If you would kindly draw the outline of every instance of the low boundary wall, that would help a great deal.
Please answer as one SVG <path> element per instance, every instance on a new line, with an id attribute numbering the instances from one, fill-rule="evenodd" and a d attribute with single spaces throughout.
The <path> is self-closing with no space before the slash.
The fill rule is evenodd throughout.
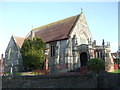
<path id="1" fill-rule="evenodd" d="M 100 73 L 100 75 L 99 76 L 91 75 L 79 75 L 81 74 L 77 75 L 78 74 L 70 75 L 48 75 L 32 76 L 3 76 L 2 79 L 2 88 L 112 88 L 120 86 L 120 74 L 106 73 Z"/>

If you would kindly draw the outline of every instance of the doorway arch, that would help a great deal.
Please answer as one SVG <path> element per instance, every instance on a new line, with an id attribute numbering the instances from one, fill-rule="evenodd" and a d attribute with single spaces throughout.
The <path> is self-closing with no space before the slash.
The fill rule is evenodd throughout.
<path id="1" fill-rule="evenodd" d="M 86 66 L 88 60 L 88 56 L 86 52 L 82 52 L 80 55 L 80 57 L 81 67 L 84 66 Z"/>

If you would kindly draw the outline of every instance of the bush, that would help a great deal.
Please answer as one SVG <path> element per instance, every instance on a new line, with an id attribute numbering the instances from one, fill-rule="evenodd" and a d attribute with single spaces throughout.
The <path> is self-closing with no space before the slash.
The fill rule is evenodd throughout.
<path id="1" fill-rule="evenodd" d="M 21 50 L 22 55 L 23 63 L 25 70 L 31 70 L 29 71 L 33 70 L 38 69 L 43 69 L 44 64 L 46 56 L 45 56 L 44 52 L 46 48 L 46 43 L 40 38 L 34 37 L 32 41 L 31 39 L 26 39 L 23 44 Z"/>
<path id="2" fill-rule="evenodd" d="M 98 73 L 103 70 L 104 70 L 105 66 L 105 63 L 102 59 L 98 58 L 92 58 L 94 59 L 90 59 L 87 64 L 87 67 L 89 71 L 93 71 L 97 73 Z"/>

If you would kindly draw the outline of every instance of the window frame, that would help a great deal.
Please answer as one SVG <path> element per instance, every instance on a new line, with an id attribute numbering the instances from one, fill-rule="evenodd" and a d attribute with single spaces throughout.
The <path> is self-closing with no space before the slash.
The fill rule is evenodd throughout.
<path id="1" fill-rule="evenodd" d="M 51 57 L 55 57 L 56 55 L 56 43 L 51 43 L 50 46 L 50 55 Z"/>

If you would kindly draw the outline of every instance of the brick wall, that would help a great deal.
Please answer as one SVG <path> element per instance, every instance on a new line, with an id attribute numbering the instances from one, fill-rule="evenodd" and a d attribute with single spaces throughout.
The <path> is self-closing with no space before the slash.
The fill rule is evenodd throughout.
<path id="1" fill-rule="evenodd" d="M 49 75 L 47 76 L 9 76 L 5 77 L 5 75 L 2 79 L 2 88 L 87 88 L 85 87 L 90 88 L 95 88 L 97 87 L 96 82 L 96 78 L 94 78 L 90 76 L 74 75 L 58 75 L 52 76 L 54 75 Z"/>
<path id="2" fill-rule="evenodd" d="M 90 75 L 49 75 L 33 76 L 3 76 L 2 79 L 2 88 L 111 88 L 118 87 L 120 84 L 120 74 L 105 73 L 101 73 L 99 77 L 97 78 L 96 76 Z"/>
<path id="3" fill-rule="evenodd" d="M 98 88 L 111 88 L 119 86 L 120 80 L 119 82 L 120 75 L 119 77 L 120 74 L 116 73 L 100 73 L 100 77 L 99 75 L 97 82 L 98 84 Z"/>

